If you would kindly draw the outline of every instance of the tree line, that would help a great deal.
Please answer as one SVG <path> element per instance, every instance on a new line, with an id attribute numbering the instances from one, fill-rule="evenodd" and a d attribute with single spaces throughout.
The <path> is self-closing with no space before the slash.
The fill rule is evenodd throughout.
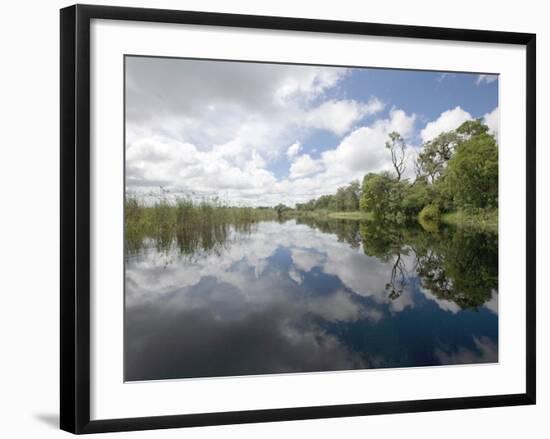
<path id="1" fill-rule="evenodd" d="M 361 185 L 357 180 L 339 188 L 334 195 L 324 195 L 296 205 L 296 211 L 328 210 L 333 211 L 362 211 L 371 213 L 376 219 L 401 223 L 414 218 L 437 221 L 442 213 L 457 211 L 473 213 L 484 211 L 495 211 L 498 207 L 498 146 L 495 138 L 486 126 L 478 119 L 465 122 L 455 130 L 442 133 L 435 138 L 424 143 L 413 162 L 415 179 L 411 182 L 408 178 L 404 178 L 409 164 L 407 158 L 407 146 L 401 135 L 396 132 L 391 132 L 385 146 L 390 155 L 393 168 L 392 172 L 369 173 L 365 175 Z"/>
<path id="2" fill-rule="evenodd" d="M 339 188 L 335 194 L 331 195 L 323 195 L 316 199 L 312 199 L 305 203 L 296 203 L 296 210 L 301 211 L 327 210 L 334 211 L 356 211 L 359 209 L 361 193 L 361 186 L 359 181 L 352 181 L 349 185 Z"/>

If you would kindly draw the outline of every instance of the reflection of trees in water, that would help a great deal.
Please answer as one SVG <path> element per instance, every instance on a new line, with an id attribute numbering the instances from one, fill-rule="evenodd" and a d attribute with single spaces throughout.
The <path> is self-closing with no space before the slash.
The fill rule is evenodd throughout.
<path id="1" fill-rule="evenodd" d="M 455 302 L 462 308 L 477 308 L 492 298 L 492 292 L 498 290 L 498 236 L 471 230 L 455 228 L 445 228 L 435 233 L 430 233 L 418 228 L 393 230 L 389 227 L 382 228 L 378 227 L 374 228 L 368 226 L 360 228 L 365 254 L 371 254 L 374 247 L 377 256 L 383 255 L 387 258 L 393 258 L 394 262 L 387 288 L 391 299 L 399 297 L 405 288 L 407 280 L 406 271 L 403 261 L 403 255 L 412 255 L 414 259 L 411 269 L 420 279 L 422 287 L 428 290 L 438 298 Z M 389 233 L 392 237 L 388 238 Z"/>
<path id="2" fill-rule="evenodd" d="M 438 298 L 455 302 L 462 308 L 477 308 L 492 298 L 492 291 L 498 291 L 498 236 L 469 229 L 446 227 L 437 230 L 427 231 L 419 226 L 398 227 L 373 221 L 363 222 L 351 220 L 322 219 L 309 217 L 297 218 L 298 224 L 304 224 L 325 233 L 336 235 L 339 242 L 343 242 L 356 249 L 361 247 L 366 255 L 391 265 L 389 277 L 385 287 L 389 297 L 393 300 L 399 298 L 418 275 L 422 286 Z M 126 235 L 126 250 L 129 255 L 137 253 L 151 241 L 159 252 L 170 252 L 175 246 L 181 255 L 192 257 L 200 253 L 218 253 L 240 237 L 250 234 L 256 223 L 202 221 L 193 224 L 181 222 L 181 226 L 167 228 L 157 227 L 146 236 Z"/>
<path id="3" fill-rule="evenodd" d="M 390 228 L 385 224 L 372 221 L 363 223 L 359 227 L 364 253 L 369 256 L 376 257 L 388 263 L 392 263 L 390 278 L 385 287 L 390 299 L 394 300 L 400 297 L 405 289 L 409 275 L 405 262 L 403 257 L 410 255 L 410 247 L 406 246 L 405 229 L 401 228 Z"/>
<path id="4" fill-rule="evenodd" d="M 498 290 L 498 236 L 464 229 L 455 229 L 447 228 L 442 231 L 437 238 L 418 249 L 417 257 L 418 263 L 417 271 L 422 280 L 423 286 L 431 291 L 436 297 L 453 301 L 463 308 L 470 308 L 479 306 L 491 299 L 492 291 Z"/>
<path id="5" fill-rule="evenodd" d="M 365 254 L 392 265 L 386 288 L 390 299 L 398 299 L 414 276 L 419 276 L 423 288 L 427 289 L 438 298 L 455 302 L 462 308 L 477 308 L 490 300 L 493 291 L 498 291 L 498 236 L 472 229 L 445 227 L 438 230 L 429 232 L 417 226 L 397 227 L 387 223 L 347 221 L 307 219 L 298 221 L 325 232 L 337 235 L 339 241 L 348 243 L 352 247 L 356 248 L 361 244 Z"/>
<path id="6" fill-rule="evenodd" d="M 351 220 L 344 220 L 324 218 L 302 217 L 298 217 L 296 220 L 297 224 L 304 224 L 312 228 L 328 234 L 333 234 L 337 236 L 339 242 L 344 242 L 348 244 L 353 248 L 358 248 L 361 243 L 361 235 L 359 231 L 360 223 L 359 221 Z"/>
<path id="7" fill-rule="evenodd" d="M 400 254 L 399 252 L 392 267 L 390 280 L 385 287 L 388 292 L 389 290 L 389 298 L 394 300 L 401 296 L 407 283 L 406 270 Z"/>

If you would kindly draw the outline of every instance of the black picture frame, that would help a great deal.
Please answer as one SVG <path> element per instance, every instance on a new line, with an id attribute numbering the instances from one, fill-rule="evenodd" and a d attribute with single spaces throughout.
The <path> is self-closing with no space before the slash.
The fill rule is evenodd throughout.
<path id="1" fill-rule="evenodd" d="M 60 428 L 76 434 L 152 429 L 338 417 L 536 404 L 536 334 L 535 329 L 536 275 L 536 200 L 535 174 L 536 142 L 536 34 L 337 21 L 282 17 L 274 17 L 203 12 L 81 5 L 75 5 L 60 10 L 60 138 L 61 195 L 60 248 L 61 252 L 60 293 Z M 135 418 L 90 420 L 90 108 L 90 23 L 91 19 L 124 20 L 296 31 L 458 41 L 512 44 L 526 46 L 526 146 L 527 150 L 526 239 L 526 392 L 515 394 L 341 405 L 143 417 Z"/>

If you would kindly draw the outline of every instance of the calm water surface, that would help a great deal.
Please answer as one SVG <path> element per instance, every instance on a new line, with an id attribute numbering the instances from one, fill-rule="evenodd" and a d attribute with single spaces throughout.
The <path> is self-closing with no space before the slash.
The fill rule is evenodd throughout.
<path id="1" fill-rule="evenodd" d="M 262 222 L 240 231 L 231 228 L 217 244 L 188 251 L 176 240 L 146 240 L 126 253 L 125 326 L 125 380 L 142 380 L 302 372 L 494 362 L 498 361 L 498 256 L 496 235 L 449 228 L 428 232 L 420 228 L 394 229 L 353 221 L 290 221 L 283 222 Z"/>

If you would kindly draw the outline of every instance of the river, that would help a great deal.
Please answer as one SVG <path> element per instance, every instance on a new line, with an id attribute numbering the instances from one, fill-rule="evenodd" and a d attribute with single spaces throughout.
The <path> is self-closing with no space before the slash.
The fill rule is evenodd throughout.
<path id="1" fill-rule="evenodd" d="M 217 243 L 187 251 L 177 238 L 161 242 L 150 237 L 125 255 L 125 283 L 124 364 L 126 381 L 327 371 L 358 369 L 429 366 L 497 362 L 498 356 L 498 235 L 447 227 L 428 232 L 420 227 L 397 228 L 348 220 L 292 220 L 259 222 L 244 230 L 230 228 Z"/>

